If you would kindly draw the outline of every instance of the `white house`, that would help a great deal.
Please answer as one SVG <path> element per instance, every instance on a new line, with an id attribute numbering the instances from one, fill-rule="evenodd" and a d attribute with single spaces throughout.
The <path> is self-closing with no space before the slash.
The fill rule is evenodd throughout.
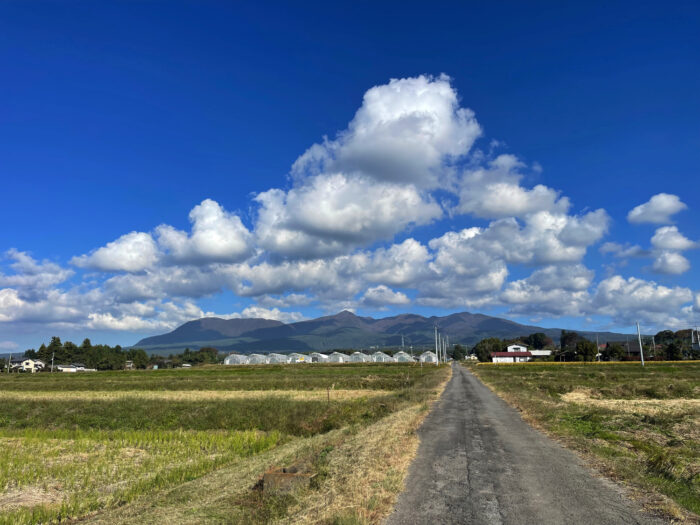
<path id="1" fill-rule="evenodd" d="M 243 365 L 248 364 L 248 356 L 240 354 L 229 354 L 224 360 L 224 365 Z"/>
<path id="2" fill-rule="evenodd" d="M 18 358 L 16 359 L 11 359 L 10 364 L 10 370 L 14 370 L 33 373 L 44 369 L 45 365 L 43 361 L 37 359 L 25 358 Z"/>
<path id="3" fill-rule="evenodd" d="M 423 363 L 436 363 L 437 361 L 437 356 L 434 352 L 428 351 L 422 353 L 419 357 L 419 361 Z"/>
<path id="4" fill-rule="evenodd" d="M 531 360 L 532 356 L 531 352 L 525 351 L 510 351 L 506 352 L 491 352 L 492 362 L 497 363 L 509 363 L 526 362 Z"/>
<path id="5" fill-rule="evenodd" d="M 333 352 L 328 358 L 329 362 L 340 363 L 348 362 L 348 355 L 337 352 Z"/>
<path id="6" fill-rule="evenodd" d="M 527 346 L 515 344 L 507 346 L 507 352 L 526 352 L 528 351 Z"/>

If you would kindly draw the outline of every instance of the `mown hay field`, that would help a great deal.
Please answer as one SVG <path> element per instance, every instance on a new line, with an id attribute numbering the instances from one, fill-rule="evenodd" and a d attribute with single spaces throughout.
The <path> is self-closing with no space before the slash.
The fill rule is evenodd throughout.
<path id="1" fill-rule="evenodd" d="M 246 523 L 292 522 L 319 523 L 345 516 L 348 508 L 334 508 L 332 504 L 317 505 L 347 484 L 347 473 L 359 485 L 374 483 L 379 487 L 355 487 L 354 493 L 375 495 L 353 502 L 353 519 L 361 523 L 377 520 L 390 510 L 415 444 L 415 429 L 447 378 L 449 369 L 408 364 L 345 364 L 341 365 L 274 365 L 178 370 L 0 376 L 0 524 L 63 522 L 70 520 L 99 523 L 227 522 Z M 303 465 L 315 475 L 313 488 L 283 497 L 265 496 L 252 488 L 266 468 Z M 363 444 L 382 435 L 379 445 L 397 448 L 397 439 L 405 448 L 394 457 L 386 450 L 368 454 Z M 341 471 L 333 470 L 333 464 L 346 464 Z M 376 456 L 387 460 L 376 465 Z"/>
<path id="2" fill-rule="evenodd" d="M 470 367 L 486 384 L 519 409 L 529 421 L 564 440 L 567 444 L 583 453 L 607 474 L 637 489 L 648 506 L 657 507 L 680 519 L 700 513 L 700 362 L 648 362 L 644 368 L 638 363 L 593 364 L 571 363 L 559 367 L 557 363 L 498 365 L 482 364 Z"/>

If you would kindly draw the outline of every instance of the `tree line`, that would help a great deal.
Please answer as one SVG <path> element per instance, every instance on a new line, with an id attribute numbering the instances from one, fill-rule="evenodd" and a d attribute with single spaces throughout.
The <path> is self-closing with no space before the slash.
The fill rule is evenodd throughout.
<path id="1" fill-rule="evenodd" d="M 547 349 L 552 350 L 552 354 L 542 360 L 557 361 L 592 361 L 597 359 L 599 352 L 601 361 L 612 361 L 639 360 L 639 344 L 636 337 L 627 342 L 606 342 L 599 349 L 595 342 L 589 340 L 578 333 L 573 331 L 562 330 L 558 346 L 543 333 L 536 333 L 513 339 L 486 338 L 478 342 L 470 351 L 481 361 L 491 361 L 491 353 L 505 351 L 510 344 L 523 344 L 531 349 Z M 652 339 L 644 336 L 642 345 L 646 360 L 669 360 L 700 359 L 700 350 L 694 349 L 690 343 L 691 339 L 691 330 L 681 330 L 676 332 L 665 330 L 654 335 Z"/>
<path id="2" fill-rule="evenodd" d="M 141 369 L 156 365 L 160 368 L 170 368 L 180 366 L 185 363 L 193 365 L 222 362 L 217 348 L 205 347 L 194 351 L 187 348 L 180 354 L 172 354 L 168 356 L 149 355 L 142 349 L 131 348 L 125 349 L 119 345 L 113 346 L 101 344 L 93 345 L 89 338 L 84 339 L 80 346 L 70 341 L 62 342 L 60 337 L 53 336 L 48 345 L 43 343 L 38 349 L 28 349 L 23 354 L 23 358 L 38 359 L 44 362 L 48 370 L 53 360 L 54 366 L 78 363 L 82 364 L 87 368 L 102 370 L 120 370 L 125 368 L 128 360 L 134 368 Z M 1 359 L 0 364 L 4 369 L 7 360 Z"/>

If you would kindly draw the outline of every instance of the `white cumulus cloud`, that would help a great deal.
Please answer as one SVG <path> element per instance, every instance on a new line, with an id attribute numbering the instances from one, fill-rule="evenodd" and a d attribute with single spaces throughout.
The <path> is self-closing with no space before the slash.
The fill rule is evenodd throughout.
<path id="1" fill-rule="evenodd" d="M 72 258 L 70 263 L 79 267 L 111 272 L 140 272 L 155 265 L 158 259 L 158 247 L 150 234 L 141 232 L 132 232 L 122 236 L 116 240 L 108 243 L 104 246 L 93 251 L 89 254 Z"/>
<path id="2" fill-rule="evenodd" d="M 637 206 L 629 212 L 627 218 L 630 223 L 644 223 L 663 224 L 671 222 L 671 216 L 683 210 L 687 209 L 687 205 L 680 200 L 678 196 L 672 194 L 662 193 L 655 195 L 647 202 Z"/>

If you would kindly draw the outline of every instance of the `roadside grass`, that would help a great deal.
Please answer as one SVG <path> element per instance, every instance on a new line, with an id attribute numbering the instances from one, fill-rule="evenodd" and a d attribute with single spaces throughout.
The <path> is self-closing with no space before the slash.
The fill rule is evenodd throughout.
<path id="1" fill-rule="evenodd" d="M 102 515 L 129 516 L 124 510 L 154 500 L 162 500 L 164 507 L 158 506 L 152 523 L 213 522 L 265 523 L 285 519 L 301 498 L 320 493 L 335 482 L 338 472 L 331 467 L 332 461 L 351 441 L 372 428 L 372 437 L 382 435 L 392 442 L 386 431 L 398 415 L 421 414 L 440 389 L 448 369 L 411 365 L 307 366 L 302 367 L 251 367 L 243 373 L 229 370 L 172 371 L 178 390 L 158 372 L 107 373 L 101 382 L 102 373 L 86 376 L 39 375 L 0 380 L 0 450 L 0 524 L 54 522 L 77 519 L 100 520 Z M 276 499 L 250 491 L 251 484 L 238 482 L 239 494 L 224 487 L 225 506 L 198 509 L 198 519 L 192 520 L 194 502 L 188 499 L 182 515 L 175 511 L 183 495 L 179 488 L 228 470 L 233 482 L 244 474 L 253 478 L 278 462 L 307 462 L 317 474 L 314 487 L 306 494 Z M 143 512 L 136 513 L 130 522 L 145 523 Z M 351 460 L 354 473 L 364 463 Z M 135 378 L 142 378 L 152 389 L 145 389 Z M 168 516 L 174 512 L 179 517 L 173 521 Z M 382 465 L 372 466 L 382 473 Z"/>
<path id="2" fill-rule="evenodd" d="M 528 420 L 561 438 L 572 447 L 596 459 L 596 463 L 608 474 L 652 494 L 662 494 L 687 511 L 700 515 L 700 362 L 655 363 L 651 361 L 643 369 L 639 363 L 627 363 L 610 366 L 591 364 L 571 364 L 566 366 L 544 363 L 532 363 L 501 366 L 485 365 L 469 366 L 482 381 L 520 410 Z M 667 500 L 648 503 L 680 518 L 685 513 Z"/>

